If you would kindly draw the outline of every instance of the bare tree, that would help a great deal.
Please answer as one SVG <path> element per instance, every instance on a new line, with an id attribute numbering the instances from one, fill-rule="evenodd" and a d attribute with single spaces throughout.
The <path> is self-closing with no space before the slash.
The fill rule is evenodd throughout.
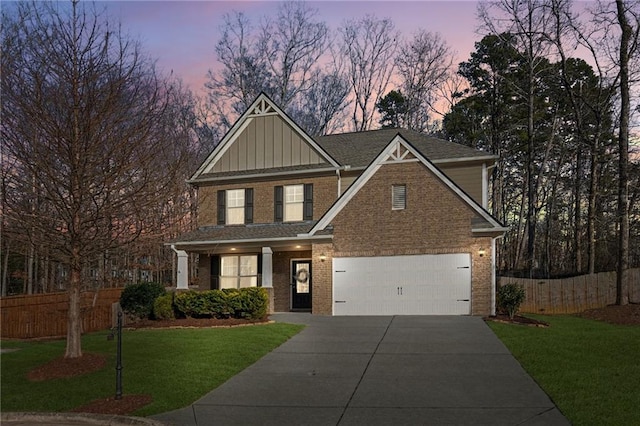
<path id="1" fill-rule="evenodd" d="M 325 23 L 316 20 L 317 10 L 309 7 L 305 2 L 284 2 L 279 5 L 276 18 L 272 20 L 267 17 L 262 27 L 262 33 L 260 37 L 261 54 L 268 65 L 272 75 L 274 100 L 283 108 L 287 108 L 295 99 L 319 83 L 314 71 L 318 69 L 318 61 L 326 51 L 328 38 L 328 28 Z"/>
<path id="2" fill-rule="evenodd" d="M 394 71 L 394 59 L 398 42 L 399 34 L 394 28 L 394 24 L 389 18 L 379 19 L 372 15 L 367 15 L 360 19 L 345 22 L 339 30 L 341 34 L 341 50 L 347 61 L 347 74 L 350 84 L 354 103 L 351 117 L 354 131 L 370 130 L 374 122 L 375 107 L 387 88 Z"/>
<path id="3" fill-rule="evenodd" d="M 26 188 L 37 188 L 40 199 L 37 209 L 25 211 L 20 198 L 7 197 L 6 212 L 23 230 L 36 229 L 40 238 L 36 244 L 50 249 L 51 255 L 70 266 L 69 309 L 66 357 L 81 357 L 82 316 L 80 309 L 83 264 L 107 250 L 124 245 L 151 231 L 145 219 L 149 211 L 167 202 L 184 158 L 184 146 L 169 133 L 173 88 L 158 77 L 150 61 L 143 56 L 138 45 L 127 38 L 104 17 L 88 6 L 73 0 L 68 6 L 51 3 L 19 3 L 14 14 L 3 16 L 3 44 L 1 89 L 3 94 L 1 135 L 8 155 L 17 164 L 7 178 L 7 191 L 16 195 Z"/>
<path id="4" fill-rule="evenodd" d="M 435 106 L 439 92 L 447 82 L 452 73 L 453 55 L 449 47 L 439 34 L 434 34 L 424 30 L 419 30 L 412 39 L 401 44 L 395 59 L 396 70 L 400 78 L 400 88 L 405 98 L 406 108 L 406 114 L 405 123 L 408 128 L 421 132 L 430 128 L 431 119 L 430 114 L 435 113 L 441 114 Z"/>
<path id="5" fill-rule="evenodd" d="M 272 76 L 264 54 L 258 49 L 257 34 L 249 19 L 241 11 L 223 16 L 223 23 L 221 27 L 222 36 L 215 48 L 218 60 L 222 66 L 219 70 L 208 70 L 209 81 L 205 85 L 209 92 L 209 104 L 213 109 L 223 126 L 229 128 L 233 122 L 251 103 L 261 92 L 272 93 L 273 87 Z"/>
<path id="6" fill-rule="evenodd" d="M 221 27 L 222 37 L 215 48 L 220 68 L 209 71 L 209 80 L 205 85 L 209 92 L 210 104 L 221 126 L 228 129 L 241 113 L 250 105 L 260 92 L 265 92 L 311 134 L 320 134 L 326 131 L 330 124 L 342 111 L 346 104 L 343 73 L 338 65 L 339 61 L 330 61 L 327 70 L 322 67 L 322 58 L 329 55 L 329 30 L 325 23 L 317 20 L 317 10 L 302 2 L 286 2 L 279 6 L 275 17 L 265 17 L 260 28 L 255 28 L 247 17 L 239 11 L 225 17 Z M 322 112 L 312 118 L 311 112 Z"/>

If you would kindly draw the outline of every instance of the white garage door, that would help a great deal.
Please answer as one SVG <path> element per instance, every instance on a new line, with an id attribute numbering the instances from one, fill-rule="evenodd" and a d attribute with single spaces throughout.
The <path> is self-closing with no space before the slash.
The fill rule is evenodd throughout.
<path id="1" fill-rule="evenodd" d="M 333 277 L 334 315 L 463 315 L 470 314 L 471 298 L 471 266 L 469 253 L 455 254 L 340 258 L 333 258 Z"/>

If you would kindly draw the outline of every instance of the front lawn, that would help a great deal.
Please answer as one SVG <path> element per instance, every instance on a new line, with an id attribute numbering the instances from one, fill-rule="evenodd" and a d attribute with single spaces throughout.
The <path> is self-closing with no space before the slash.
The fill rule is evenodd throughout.
<path id="1" fill-rule="evenodd" d="M 626 425 L 637 424 L 640 414 L 640 326 L 615 325 L 569 316 L 532 316 L 550 323 L 550 328 L 538 328 L 492 322 L 488 324 L 526 370 L 539 384 L 553 400 L 566 417 L 575 425 Z"/>
<path id="2" fill-rule="evenodd" d="M 123 378 L 123 394 L 147 394 L 152 396 L 153 402 L 133 414 L 146 416 L 185 407 L 247 367 L 300 331 L 304 326 L 277 323 L 273 324 L 231 328 L 168 329 L 124 331 L 122 340 Z M 30 370 L 64 354 L 65 341 L 32 342 L 2 341 L 2 348 L 20 348 L 15 352 L 1 354 L 1 397 L 0 412 L 19 411 L 68 411 L 97 399 L 115 396 L 115 382 L 116 340 L 107 340 L 108 332 L 98 332 L 83 336 L 83 352 L 105 354 L 108 360 L 107 366 L 102 370 L 82 376 L 66 379 L 57 379 L 40 382 L 29 382 L 26 377 Z"/>

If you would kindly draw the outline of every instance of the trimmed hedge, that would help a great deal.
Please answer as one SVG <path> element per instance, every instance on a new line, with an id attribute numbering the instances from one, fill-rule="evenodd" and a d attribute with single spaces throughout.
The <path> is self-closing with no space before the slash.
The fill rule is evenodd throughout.
<path id="1" fill-rule="evenodd" d="M 175 316 L 173 306 L 173 294 L 170 293 L 160 296 L 155 300 L 153 308 L 153 315 L 156 320 L 166 320 L 175 319 Z"/>
<path id="2" fill-rule="evenodd" d="M 133 284 L 126 286 L 122 292 L 120 299 L 120 304 L 123 311 L 127 314 L 140 318 L 151 318 L 153 311 L 155 299 L 166 293 L 165 287 L 159 283 L 144 282 L 146 283 Z"/>
<path id="3" fill-rule="evenodd" d="M 255 287 L 250 288 L 196 291 L 185 291 L 176 293 L 174 299 L 174 308 L 177 314 L 189 317 L 198 318 L 214 317 L 215 318 L 228 318 L 261 319 L 267 317 L 268 305 L 268 295 L 266 289 Z"/>

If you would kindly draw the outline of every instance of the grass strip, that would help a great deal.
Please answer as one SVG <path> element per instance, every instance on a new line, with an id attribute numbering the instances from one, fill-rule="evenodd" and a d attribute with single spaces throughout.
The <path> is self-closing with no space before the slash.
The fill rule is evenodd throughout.
<path id="1" fill-rule="evenodd" d="M 122 346 L 123 374 L 123 394 L 150 394 L 154 402 L 133 414 L 145 416 L 185 407 L 247 367 L 300 331 L 304 326 L 276 323 L 265 325 L 229 328 L 173 329 L 156 329 L 123 331 Z M 95 400 L 113 396 L 115 391 L 116 340 L 106 340 L 109 333 L 105 331 L 83 335 L 83 352 L 101 353 L 107 356 L 108 361 L 106 369 L 82 376 L 66 379 L 56 379 L 43 382 L 29 382 L 26 377 L 30 370 L 64 354 L 65 344 L 64 340 L 31 342 L 21 341 L 2 341 L 2 348 L 19 348 L 19 351 L 3 353 L 0 361 L 1 387 L 0 411 L 4 412 L 17 411 L 24 412 L 36 411 L 56 412 L 67 411 Z"/>
<path id="2" fill-rule="evenodd" d="M 525 369 L 547 393 L 573 425 L 627 425 L 636 424 L 640 418 L 640 361 L 640 327 L 616 325 L 570 316 L 530 316 L 550 323 L 550 328 L 539 328 L 489 322 L 489 325 Z"/>

